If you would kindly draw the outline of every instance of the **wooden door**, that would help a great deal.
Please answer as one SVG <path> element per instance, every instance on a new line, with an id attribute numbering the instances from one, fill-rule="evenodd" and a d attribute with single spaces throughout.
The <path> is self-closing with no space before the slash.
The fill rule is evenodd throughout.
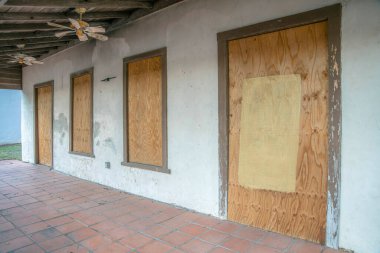
<path id="1" fill-rule="evenodd" d="M 228 192 L 228 218 L 237 222 L 321 243 L 325 240 L 328 150 L 328 54 L 327 21 L 230 41 L 228 43 L 229 71 L 229 149 Z"/>
<path id="2" fill-rule="evenodd" d="M 47 85 L 36 88 L 36 131 L 37 135 L 36 138 L 37 142 L 36 149 L 37 154 L 36 157 L 36 163 L 52 167 L 52 121 L 53 99 L 53 85 Z"/>
<path id="3" fill-rule="evenodd" d="M 92 121 L 93 118 L 92 113 L 93 108 L 92 107 L 92 73 L 88 71 L 83 73 L 72 78 L 72 98 L 71 119 L 72 129 L 71 152 L 84 155 L 92 155 L 93 151 L 93 144 Z"/>

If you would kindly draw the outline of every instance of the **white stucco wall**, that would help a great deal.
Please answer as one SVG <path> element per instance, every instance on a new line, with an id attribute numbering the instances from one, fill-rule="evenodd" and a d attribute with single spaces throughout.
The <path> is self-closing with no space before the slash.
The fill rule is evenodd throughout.
<path id="1" fill-rule="evenodd" d="M 217 46 L 216 33 L 337 3 L 333 0 L 233 0 L 188 0 L 182 3 L 140 20 L 113 34 L 108 42 L 91 42 L 60 53 L 45 60 L 45 65 L 23 68 L 22 129 L 23 161 L 34 162 L 33 84 L 54 80 L 54 168 L 66 173 L 133 193 L 218 216 L 219 169 L 218 162 L 218 107 Z M 380 159 L 380 101 L 377 97 L 380 93 L 378 72 L 380 55 L 380 2 L 376 0 L 352 0 L 343 2 L 342 47 L 343 144 L 342 151 L 342 184 L 340 246 L 361 253 L 380 253 L 380 193 L 378 180 Z M 167 46 L 168 82 L 168 163 L 171 175 L 126 167 L 119 165 L 123 158 L 122 117 L 122 58 Z M 69 80 L 71 73 L 94 66 L 94 159 L 68 154 Z M 112 81 L 105 83 L 99 80 L 111 76 L 117 76 Z M 103 168 L 106 161 L 111 161 L 111 170 Z"/>

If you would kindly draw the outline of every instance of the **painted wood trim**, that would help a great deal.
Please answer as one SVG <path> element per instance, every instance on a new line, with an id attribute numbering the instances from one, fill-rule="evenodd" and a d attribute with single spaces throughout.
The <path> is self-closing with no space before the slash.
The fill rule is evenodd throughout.
<path id="1" fill-rule="evenodd" d="M 125 166 L 148 170 L 170 174 L 171 172 L 168 168 L 168 152 L 167 129 L 167 51 L 166 47 L 155 50 L 124 58 L 123 61 L 123 78 L 124 82 L 123 89 L 123 131 L 124 153 L 123 161 L 121 164 Z M 155 57 L 160 55 L 162 63 L 162 128 L 162 166 L 157 166 L 153 165 L 129 162 L 128 157 L 128 94 L 128 63 L 148 58 Z"/>
<path id="2" fill-rule="evenodd" d="M 52 81 L 42 82 L 44 83 L 35 84 L 33 89 L 34 95 L 34 139 L 35 137 L 34 146 L 34 163 L 38 165 L 39 157 L 38 150 L 39 146 L 38 139 L 39 141 L 38 132 L 38 128 L 37 123 L 38 123 L 37 119 L 38 115 L 37 110 L 38 97 L 38 93 L 37 92 L 38 88 L 50 86 L 52 87 L 52 100 L 51 121 L 51 127 L 52 125 L 51 134 L 51 164 L 52 164 L 50 168 L 53 169 L 54 167 L 54 114 L 54 80 L 50 80 Z"/>
<path id="3" fill-rule="evenodd" d="M 228 149 L 229 145 L 228 134 L 229 119 L 228 60 L 228 41 L 262 34 L 309 24 L 328 20 L 329 74 L 329 131 L 328 142 L 329 148 L 328 171 L 327 211 L 326 234 L 326 245 L 333 248 L 339 248 L 339 220 L 340 208 L 341 148 L 341 130 L 342 126 L 341 119 L 341 46 L 341 4 L 337 4 L 318 9 L 252 25 L 223 32 L 217 34 L 218 46 L 218 81 L 219 131 L 219 164 L 220 168 L 219 177 L 219 215 L 224 218 L 227 218 L 228 175 Z"/>
<path id="4" fill-rule="evenodd" d="M 94 125 L 93 116 L 94 112 L 93 108 L 94 98 L 93 100 L 94 94 L 94 78 L 93 72 L 94 74 L 94 68 L 92 67 L 76 72 L 72 73 L 70 76 L 70 100 L 69 121 L 69 154 L 71 154 L 95 158 L 94 151 L 94 140 L 93 131 Z M 91 146 L 91 153 L 86 153 L 73 151 L 73 130 L 72 132 L 73 124 L 73 112 L 72 114 L 73 108 L 73 82 L 74 78 L 85 74 L 90 74 L 91 76 L 91 123 L 92 121 L 90 132 L 90 136 L 92 137 Z"/>

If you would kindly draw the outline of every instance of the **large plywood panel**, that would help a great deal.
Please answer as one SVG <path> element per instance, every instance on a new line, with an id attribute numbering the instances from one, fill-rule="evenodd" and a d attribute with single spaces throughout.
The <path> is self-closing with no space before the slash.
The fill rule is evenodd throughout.
<path id="1" fill-rule="evenodd" d="M 128 140 L 128 161 L 137 163 L 162 166 L 163 162 L 162 157 L 162 72 L 162 58 L 159 56 L 128 63 Z"/>
<path id="2" fill-rule="evenodd" d="M 72 97 L 72 151 L 74 152 L 86 154 L 92 154 L 92 81 L 92 77 L 90 73 L 86 73 L 84 74 L 73 78 Z"/>
<path id="3" fill-rule="evenodd" d="M 238 180 L 240 185 L 251 188 L 272 190 L 284 192 L 294 192 L 296 183 L 296 170 L 299 139 L 300 112 L 301 96 L 301 76 L 292 74 L 294 75 L 282 75 L 252 78 L 246 79 L 243 84 L 240 138 L 238 174 Z"/>
<path id="4" fill-rule="evenodd" d="M 323 243 L 325 238 L 327 177 L 328 124 L 327 115 L 328 79 L 328 72 L 327 21 L 236 40 L 229 42 L 229 162 L 228 205 L 228 218 L 235 221 L 293 236 Z M 296 171 L 296 188 L 294 193 L 287 193 L 278 191 L 254 189 L 242 186 L 239 182 L 238 175 L 242 101 L 242 88 L 244 80 L 248 78 L 297 74 L 301 76 L 301 106 L 299 140 Z"/>
<path id="5" fill-rule="evenodd" d="M 53 94 L 53 90 L 52 86 L 45 86 L 43 87 L 37 88 L 37 125 L 38 151 L 37 149 L 38 155 L 38 163 L 43 165 L 52 166 L 52 108 Z"/>

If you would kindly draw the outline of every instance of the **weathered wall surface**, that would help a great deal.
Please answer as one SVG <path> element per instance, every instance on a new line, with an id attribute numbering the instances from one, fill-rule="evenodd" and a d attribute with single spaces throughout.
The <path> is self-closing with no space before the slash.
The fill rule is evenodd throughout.
<path id="1" fill-rule="evenodd" d="M 175 204 L 213 215 L 218 215 L 219 168 L 218 163 L 218 107 L 217 46 L 216 33 L 223 31 L 325 6 L 338 2 L 333 0 L 288 0 L 284 1 L 252 0 L 189 0 L 130 25 L 112 35 L 108 42 L 91 42 L 60 53 L 46 60 L 44 65 L 24 68 L 23 73 L 22 128 L 23 160 L 34 163 L 33 110 L 33 84 L 54 80 L 54 168 L 69 174 L 158 200 Z M 354 250 L 360 253 L 380 252 L 380 193 L 378 181 L 380 158 L 380 146 L 379 79 L 377 75 L 380 43 L 380 24 L 379 20 L 380 4 L 379 0 L 343 1 L 342 50 L 343 140 L 342 165 L 342 184 L 340 246 Z M 122 72 L 122 58 L 166 46 L 168 54 L 168 163 L 171 175 L 120 166 L 123 157 Z M 69 96 L 70 73 L 94 66 L 94 145 L 95 159 L 68 154 Z M 111 76 L 117 76 L 112 81 L 104 83 L 99 80 Z M 111 170 L 103 168 L 106 161 L 111 161 Z"/>
<path id="2" fill-rule="evenodd" d="M 0 145 L 6 144 L 21 143 L 21 91 L 17 90 L 4 90 L 0 89 Z"/>

